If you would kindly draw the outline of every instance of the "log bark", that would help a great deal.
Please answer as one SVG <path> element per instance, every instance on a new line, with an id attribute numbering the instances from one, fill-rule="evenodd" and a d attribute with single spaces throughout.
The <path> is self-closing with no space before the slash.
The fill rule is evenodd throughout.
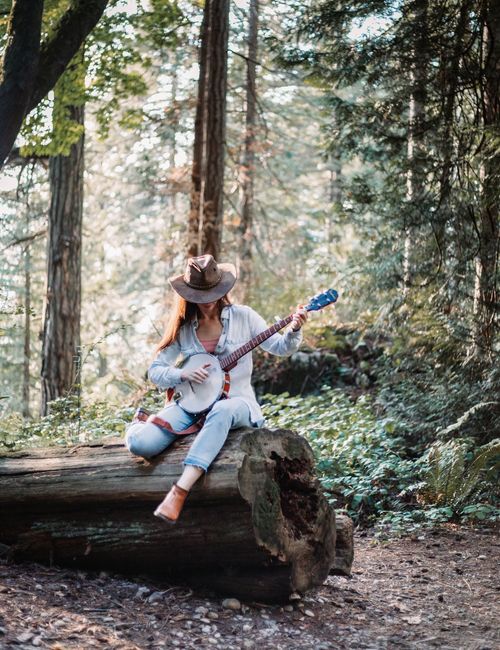
<path id="1" fill-rule="evenodd" d="M 0 543 L 10 546 L 9 553 L 14 560 L 26 560 L 92 569 L 108 569 L 130 574 L 146 573 L 158 579 L 175 580 L 250 600 L 273 602 L 285 601 L 293 591 L 303 592 L 323 582 L 331 570 L 345 574 L 350 571 L 349 551 L 342 550 L 338 567 L 335 563 L 335 516 L 322 493 L 313 472 L 313 454 L 306 441 L 290 430 L 240 429 L 231 433 L 225 446 L 210 471 L 194 486 L 178 524 L 170 525 L 152 516 L 154 508 L 180 474 L 189 440 L 180 440 L 165 453 L 150 461 L 131 456 L 118 439 L 92 446 L 19 452 L 0 459 Z M 349 545 L 349 532 L 341 535 L 343 548 Z"/>

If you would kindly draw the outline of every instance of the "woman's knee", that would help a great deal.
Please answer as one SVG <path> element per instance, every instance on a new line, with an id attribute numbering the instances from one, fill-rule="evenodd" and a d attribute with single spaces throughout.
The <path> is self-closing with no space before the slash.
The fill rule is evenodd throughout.
<path id="1" fill-rule="evenodd" d="M 133 455 L 140 456 L 144 458 L 149 458 L 159 453 L 169 445 L 168 440 L 160 449 L 158 444 L 154 444 L 155 441 L 151 435 L 151 433 L 155 434 L 156 432 L 150 430 L 151 427 L 147 424 L 143 423 L 135 423 L 126 430 L 125 443 L 127 448 Z"/>
<path id="2" fill-rule="evenodd" d="M 231 427 L 236 426 L 242 426 L 250 422 L 249 418 L 250 414 L 248 405 L 242 400 L 238 398 L 232 398 L 228 399 L 222 399 L 215 403 L 208 415 L 227 422 L 228 422 Z"/>
<path id="3" fill-rule="evenodd" d="M 127 448 L 133 455 L 140 456 L 145 458 L 149 457 L 148 451 L 140 437 L 136 433 L 128 431 L 125 438 L 125 443 Z"/>
<path id="4" fill-rule="evenodd" d="M 231 418 L 235 410 L 234 406 L 229 399 L 221 399 L 214 404 L 209 413 L 207 417 L 211 416 L 226 417 Z"/>

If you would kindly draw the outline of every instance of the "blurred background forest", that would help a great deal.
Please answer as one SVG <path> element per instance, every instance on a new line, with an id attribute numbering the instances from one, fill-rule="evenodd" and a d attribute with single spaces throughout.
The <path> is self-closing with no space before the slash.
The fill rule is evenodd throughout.
<path id="1" fill-rule="evenodd" d="M 0 48 L 4 53 L 0 91 L 0 296 L 0 448 L 5 450 L 47 444 L 74 444 L 122 432 L 138 404 L 161 405 L 162 397 L 144 377 L 173 298 L 166 279 L 182 270 L 187 255 L 207 252 L 238 265 L 240 281 L 233 299 L 250 304 L 270 322 L 329 286 L 340 291 L 338 304 L 310 317 L 302 351 L 285 361 L 256 356 L 255 382 L 270 425 L 291 428 L 306 436 L 315 451 L 319 476 L 333 504 L 348 511 L 359 524 L 404 529 L 451 520 L 491 520 L 497 517 L 500 403 L 498 308 L 500 141 L 500 5 L 492 0 L 309 0 L 244 0 L 47 1 L 42 4 L 38 84 L 20 111 L 10 102 L 16 38 L 23 38 L 23 1 L 0 0 Z M 51 50 L 64 49 L 64 28 L 71 14 L 99 6 L 96 22 L 75 46 L 64 69 L 49 82 Z M 9 119 L 17 111 L 20 129 L 16 139 Z M 200 192 L 210 206 L 200 207 Z"/>

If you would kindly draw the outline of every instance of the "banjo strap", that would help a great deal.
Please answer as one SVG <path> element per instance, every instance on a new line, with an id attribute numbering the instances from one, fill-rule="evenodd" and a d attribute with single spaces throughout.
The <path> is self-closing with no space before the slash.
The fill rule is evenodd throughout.
<path id="1" fill-rule="evenodd" d="M 187 435 L 193 433 L 197 433 L 202 427 L 204 423 L 205 419 L 205 415 L 203 415 L 197 420 L 187 428 L 180 431 L 175 431 L 169 422 L 155 415 L 152 415 L 148 417 L 147 421 L 152 423 L 160 428 L 176 435 Z"/>

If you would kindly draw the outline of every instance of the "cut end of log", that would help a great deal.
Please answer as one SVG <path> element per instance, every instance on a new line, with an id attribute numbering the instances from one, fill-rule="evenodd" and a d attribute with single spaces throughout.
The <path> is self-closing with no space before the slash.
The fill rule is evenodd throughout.
<path id="1" fill-rule="evenodd" d="M 289 431 L 273 431 L 262 429 L 257 436 L 251 429 L 242 439 L 241 446 L 246 453 L 238 477 L 241 494 L 251 506 L 256 541 L 269 556 L 269 562 L 275 560 L 290 567 L 289 593 L 306 591 L 312 587 L 321 584 L 325 580 L 334 561 L 335 553 L 335 533 L 334 514 L 322 493 L 314 476 L 314 460 L 309 446 L 304 439 Z"/>

